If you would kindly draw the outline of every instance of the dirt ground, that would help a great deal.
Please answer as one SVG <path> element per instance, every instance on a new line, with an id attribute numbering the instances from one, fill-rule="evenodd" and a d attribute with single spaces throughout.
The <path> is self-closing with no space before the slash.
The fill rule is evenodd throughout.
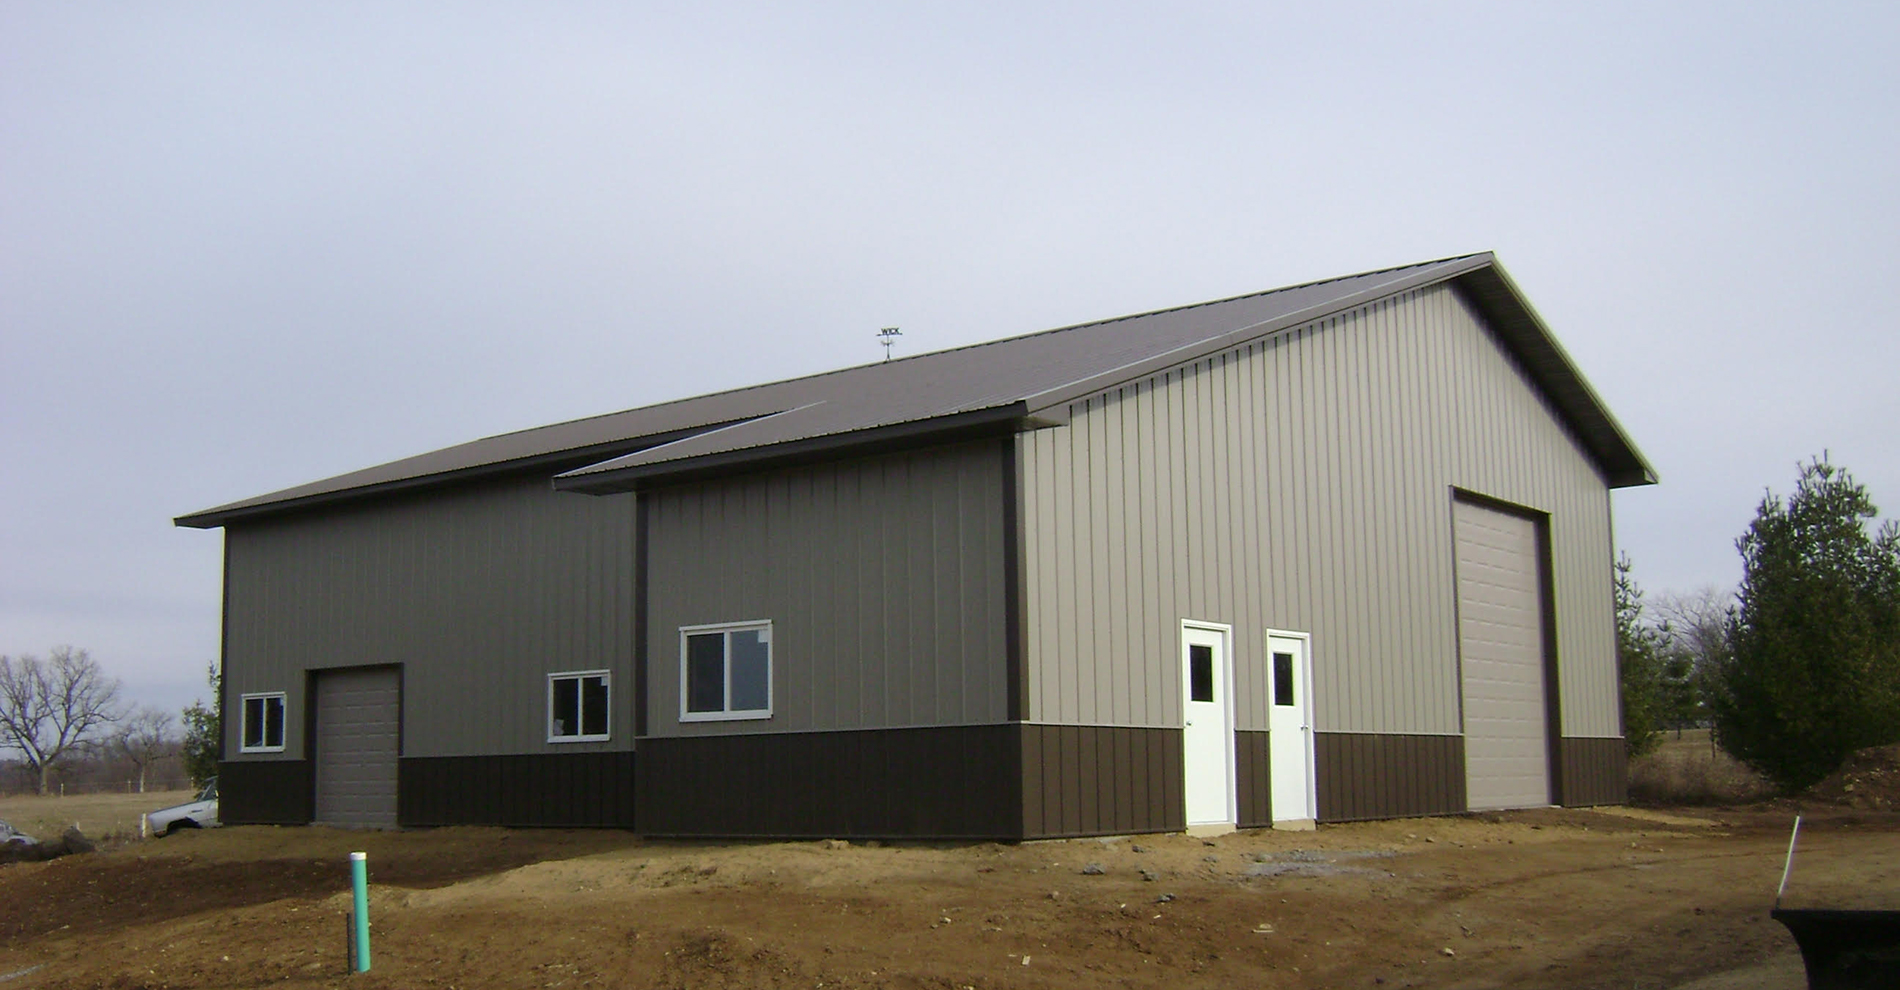
<path id="1" fill-rule="evenodd" d="M 1791 938 L 1766 915 L 1781 870 L 1791 811 L 1776 808 L 1530 812 L 1329 826 L 1314 832 L 1243 832 L 1208 840 L 1177 835 L 1018 844 L 656 843 L 618 833 L 465 829 L 379 833 L 252 827 L 196 832 L 48 862 L 0 866 L 0 988 L 111 987 L 817 988 L 1184 987 L 1723 987 L 1803 985 Z M 1817 807 L 1805 824 L 1788 906 L 1900 907 L 1900 814 Z M 374 964 L 368 975 L 346 974 L 347 852 L 369 853 Z"/>

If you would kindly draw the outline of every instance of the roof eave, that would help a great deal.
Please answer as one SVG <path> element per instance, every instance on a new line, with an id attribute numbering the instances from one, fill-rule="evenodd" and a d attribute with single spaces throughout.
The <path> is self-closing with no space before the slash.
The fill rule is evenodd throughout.
<path id="1" fill-rule="evenodd" d="M 271 501 L 240 502 L 173 518 L 174 525 L 183 528 L 214 529 L 233 523 L 432 488 L 524 473 L 571 469 L 669 443 L 731 424 L 720 423 L 540 454 L 449 471 Z"/>

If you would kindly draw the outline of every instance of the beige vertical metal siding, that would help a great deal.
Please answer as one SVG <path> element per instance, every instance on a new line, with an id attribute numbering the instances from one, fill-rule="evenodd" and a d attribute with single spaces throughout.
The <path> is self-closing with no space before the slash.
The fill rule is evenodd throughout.
<path id="1" fill-rule="evenodd" d="M 316 514 L 231 526 L 227 530 L 227 693 L 288 691 L 286 758 L 304 757 L 305 670 L 397 663 L 405 670 L 404 757 L 423 757 L 632 748 L 634 509 L 631 495 L 599 498 L 552 492 L 544 476 L 444 489 Z M 553 745 L 546 743 L 546 674 L 583 668 L 612 670 L 612 741 Z M 236 719 L 228 719 L 226 753 L 239 760 Z"/>
<path id="2" fill-rule="evenodd" d="M 644 493 L 649 502 L 649 735 L 662 736 L 994 723 L 1007 718 L 1004 576 L 1004 442 L 991 440 L 705 482 Z M 767 618 L 773 627 L 773 717 L 761 721 L 679 722 L 679 627 Z"/>
<path id="3" fill-rule="evenodd" d="M 1456 734 L 1460 724 L 1450 511 L 1454 487 L 1550 513 L 1564 735 L 1619 735 L 1611 607 L 1608 491 L 1596 468 L 1455 288 L 1439 285 L 1393 298 L 1074 403 L 1069 424 L 1021 435 L 1028 719 L 1045 722 L 1176 726 L 1181 722 L 1176 638 L 1182 617 L 1234 624 L 1239 730 L 1266 729 L 1267 628 L 1312 632 L 1317 730 L 1335 732 Z"/>

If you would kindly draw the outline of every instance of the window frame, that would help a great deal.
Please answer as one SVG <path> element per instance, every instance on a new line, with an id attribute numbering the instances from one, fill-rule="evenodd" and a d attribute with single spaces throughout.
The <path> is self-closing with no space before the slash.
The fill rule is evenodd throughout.
<path id="1" fill-rule="evenodd" d="M 679 719 L 682 723 L 757 720 L 767 720 L 773 717 L 776 701 L 774 684 L 775 652 L 773 619 L 757 619 L 679 627 Z M 724 646 L 722 658 L 724 709 L 719 711 L 689 711 L 689 663 L 688 646 L 690 637 L 720 632 Z M 761 709 L 731 710 L 732 683 L 731 632 L 760 631 L 765 649 L 765 706 Z"/>
<path id="2" fill-rule="evenodd" d="M 612 740 L 612 671 L 606 669 L 549 672 L 546 676 L 546 717 L 547 743 L 552 744 L 607 742 Z M 579 732 L 569 734 L 556 734 L 555 689 L 557 681 L 571 680 L 579 682 L 592 677 L 600 677 L 605 694 L 603 703 L 605 732 L 595 734 Z M 585 690 L 577 684 L 576 705 L 577 730 L 585 727 Z"/>
<path id="3" fill-rule="evenodd" d="M 288 734 L 287 718 L 288 714 L 287 691 L 244 693 L 240 695 L 239 746 L 240 753 L 280 753 L 285 751 Z M 260 737 L 265 741 L 255 746 L 249 745 L 250 705 L 251 700 L 262 700 L 264 704 L 261 710 L 263 725 L 260 729 Z M 277 724 L 279 737 L 274 745 L 269 742 L 270 721 L 268 713 L 272 699 L 276 701 L 279 714 Z"/>

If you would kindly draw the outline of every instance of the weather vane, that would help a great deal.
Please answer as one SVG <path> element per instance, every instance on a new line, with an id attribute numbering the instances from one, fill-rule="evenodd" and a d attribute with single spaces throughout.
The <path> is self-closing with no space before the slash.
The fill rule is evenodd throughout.
<path id="1" fill-rule="evenodd" d="M 897 326 L 880 328 L 876 335 L 885 350 L 885 361 L 889 361 L 891 357 L 891 349 L 897 336 L 901 336 L 901 331 Z"/>

